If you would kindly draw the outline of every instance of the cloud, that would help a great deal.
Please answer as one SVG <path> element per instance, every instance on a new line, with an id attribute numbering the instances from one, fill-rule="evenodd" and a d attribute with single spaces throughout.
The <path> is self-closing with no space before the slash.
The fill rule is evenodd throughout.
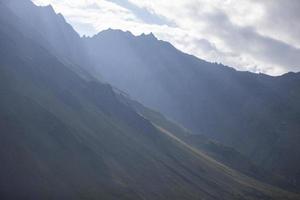
<path id="1" fill-rule="evenodd" d="M 238 69 L 277 75 L 290 71 L 300 71 L 300 65 L 300 17 L 300 0 L 268 0 L 264 1 L 256 0 L 241 0 L 237 1 L 229 0 L 150 0 L 76 0 L 72 1 L 64 0 L 34 0 L 35 4 L 43 5 L 51 3 L 56 11 L 62 13 L 78 32 L 90 35 L 95 34 L 103 29 L 112 28 L 132 31 L 135 35 L 152 32 L 160 39 L 169 41 L 178 48 L 184 51 L 213 62 L 220 62 Z"/>
<path id="2" fill-rule="evenodd" d="M 121 25 L 123 28 L 133 26 L 130 24 L 142 23 L 131 11 L 123 7 L 111 2 L 103 0 L 76 0 L 72 1 L 64 0 L 33 0 L 34 3 L 38 5 L 47 5 L 51 4 L 57 13 L 62 13 L 66 18 L 69 23 L 73 25 L 76 30 L 82 35 L 84 34 L 91 35 L 95 34 L 101 30 L 109 28 L 120 28 Z"/>
<path id="3" fill-rule="evenodd" d="M 266 1 L 261 5 L 265 8 L 264 16 L 260 18 L 260 19 L 257 23 L 252 25 L 256 27 L 259 32 L 263 34 L 282 41 L 286 42 L 291 45 L 295 46 L 299 48 L 300 46 L 300 27 L 299 23 L 300 15 L 300 4 L 299 0 L 288 0 L 290 1 L 282 0 L 277 0 L 273 1 Z"/>
<path id="4" fill-rule="evenodd" d="M 253 61 L 249 61 L 249 63 L 254 62 L 255 69 L 259 71 L 274 74 L 282 73 L 284 71 L 295 71 L 299 70 L 300 58 L 300 49 L 283 41 L 266 36 L 261 34 L 256 31 L 254 27 L 238 26 L 232 23 L 229 18 L 226 14 L 221 12 L 204 15 L 206 17 L 201 17 L 202 21 L 204 18 L 207 23 L 204 34 L 211 34 L 215 37 L 219 38 L 222 42 L 222 45 L 230 51 L 240 55 L 241 56 L 251 57 Z"/>
<path id="5" fill-rule="evenodd" d="M 169 22 L 163 17 L 165 16 L 159 16 L 150 12 L 146 9 L 138 6 L 134 4 L 129 1 L 119 0 L 106 0 L 112 2 L 129 10 L 144 22 L 144 23 L 149 24 L 155 24 L 160 25 L 169 24 Z"/>

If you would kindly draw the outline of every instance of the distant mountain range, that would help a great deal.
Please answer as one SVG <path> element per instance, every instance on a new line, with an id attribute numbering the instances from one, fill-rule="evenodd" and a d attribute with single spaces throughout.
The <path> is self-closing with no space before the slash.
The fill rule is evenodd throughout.
<path id="1" fill-rule="evenodd" d="M 299 116 L 298 92 L 299 74 L 293 74 L 277 77 L 238 72 L 225 66 L 212 64 L 182 53 L 168 43 L 157 40 L 153 35 L 144 35 L 136 37 L 131 34 L 113 30 L 104 31 L 92 38 L 81 38 L 65 21 L 62 15 L 56 15 L 51 6 L 39 7 L 26 0 L 1 0 L 0 5 L 0 172 L 0 199 L 131 199 L 179 199 L 206 199 L 210 200 L 221 199 L 229 200 L 240 199 L 300 199 L 299 195 L 269 184 L 273 184 L 291 190 L 284 177 L 295 176 L 293 184 L 297 186 L 298 163 L 289 159 L 297 159 L 299 149 L 296 144 L 299 136 L 297 132 Z M 213 141 L 209 138 L 217 140 L 233 147 L 250 157 L 252 161 L 232 148 Z M 188 128 L 188 130 L 163 117 L 159 112 Z M 262 162 L 268 153 L 270 161 Z M 283 119 L 285 126 L 275 123 Z M 245 120 L 249 120 L 249 127 L 244 124 Z M 242 162 L 244 166 L 239 166 L 236 162 Z M 288 153 L 284 157 L 280 153 Z M 284 163 L 278 161 L 284 158 Z M 200 133 L 208 136 L 196 135 Z"/>

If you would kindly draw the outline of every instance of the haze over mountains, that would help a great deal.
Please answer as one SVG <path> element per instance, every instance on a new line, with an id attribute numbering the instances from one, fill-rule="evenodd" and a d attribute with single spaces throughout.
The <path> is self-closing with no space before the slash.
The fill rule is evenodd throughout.
<path id="1" fill-rule="evenodd" d="M 29 1 L 3 0 L 0 4 L 0 126 L 1 130 L 0 151 L 0 199 L 185 199 L 299 199 L 298 195 L 256 180 L 249 170 L 239 169 L 232 160 L 247 160 L 248 158 L 230 159 L 224 156 L 229 147 L 222 146 L 196 135 L 191 135 L 189 131 L 164 118 L 160 114 L 141 105 L 141 103 L 164 114 L 171 119 L 181 124 L 196 134 L 204 134 L 227 145 L 236 148 L 270 173 L 270 177 L 275 173 L 285 178 L 296 187 L 299 186 L 299 119 L 299 89 L 300 81 L 299 74 L 290 73 L 280 77 L 273 77 L 245 72 L 239 72 L 225 66 L 209 63 L 176 50 L 171 44 L 157 40 L 153 34 L 136 37 L 128 32 L 109 30 L 100 33 L 92 38 L 81 38 L 65 21 L 62 15 L 56 15 L 52 7 L 38 7 Z M 234 150 L 226 155 L 240 155 Z M 208 143 L 214 146 L 216 150 L 206 147 Z M 129 94 L 130 100 L 122 91 Z M 131 99 L 139 100 L 139 104 Z"/>
<path id="2" fill-rule="evenodd" d="M 204 134 L 227 145 L 231 146 L 248 156 L 259 165 L 288 177 L 292 182 L 299 183 L 300 155 L 298 144 L 300 140 L 300 73 L 290 73 L 277 77 L 247 72 L 240 72 L 220 64 L 209 63 L 192 56 L 183 53 L 174 48 L 171 44 L 158 40 L 152 35 L 143 35 L 136 37 L 127 32 L 108 30 L 100 33 L 94 37 L 85 39 L 87 47 L 94 63 L 98 63 L 97 68 L 105 80 L 126 92 L 135 99 L 152 108 L 161 112 L 170 118 L 180 123 L 197 134 Z"/>

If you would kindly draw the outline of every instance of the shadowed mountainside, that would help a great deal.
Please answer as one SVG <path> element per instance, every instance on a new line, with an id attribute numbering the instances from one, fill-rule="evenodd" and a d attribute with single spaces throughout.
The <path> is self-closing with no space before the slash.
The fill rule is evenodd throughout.
<path id="1" fill-rule="evenodd" d="M 0 199 L 6 199 L 154 199 L 229 199 L 299 199 L 296 195 L 260 182 L 241 174 L 206 155 L 205 153 L 191 147 L 174 135 L 156 126 L 136 112 L 135 108 L 121 100 L 110 85 L 100 82 L 90 74 L 90 66 L 83 53 L 82 58 L 76 59 L 65 51 L 71 52 L 75 41 L 65 45 L 60 26 L 53 26 L 47 34 L 56 34 L 50 31 L 57 32 L 54 41 L 61 37 L 57 47 L 46 34 L 43 27 L 39 27 L 39 21 L 54 16 L 53 22 L 62 17 L 56 15 L 51 8 L 45 9 L 52 15 L 35 15 L 40 8 L 35 6 L 29 1 L 0 1 L 0 95 L 0 126 L 1 130 L 0 151 Z M 23 7 L 14 10 L 16 5 L 22 5 L 29 15 L 16 15 Z M 65 49 L 60 52 L 60 43 Z M 38 21 L 32 24 L 33 17 Z"/>
<path id="2" fill-rule="evenodd" d="M 211 138 L 236 149 L 252 159 L 252 161 L 270 171 L 275 172 L 288 178 L 291 183 L 299 187 L 300 151 L 298 143 L 300 139 L 300 86 L 300 73 L 290 73 L 277 77 L 247 72 L 241 72 L 220 64 L 210 63 L 179 51 L 170 44 L 156 39 L 152 34 L 148 35 L 134 36 L 130 33 L 110 29 L 102 32 L 91 38 L 84 38 L 92 62 L 96 65 L 104 80 L 127 93 L 133 98 L 147 106 L 160 112 L 191 130 L 194 134 L 204 134 Z"/>

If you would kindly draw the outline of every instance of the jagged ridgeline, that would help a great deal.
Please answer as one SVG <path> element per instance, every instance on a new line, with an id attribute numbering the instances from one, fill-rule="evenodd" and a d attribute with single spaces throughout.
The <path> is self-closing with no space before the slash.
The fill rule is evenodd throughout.
<path id="1" fill-rule="evenodd" d="M 85 45 L 88 50 L 91 62 L 95 64 L 97 72 L 101 73 L 103 79 L 127 93 L 134 99 L 149 107 L 158 111 L 189 129 L 195 134 L 203 134 L 224 144 L 232 147 L 251 159 L 256 164 L 283 177 L 300 190 L 300 150 L 299 146 L 300 136 L 300 73 L 288 73 L 278 77 L 239 71 L 221 64 L 210 63 L 177 50 L 171 44 L 157 39 L 152 34 L 135 36 L 128 32 L 110 29 L 101 32 L 93 37 L 84 39 Z"/>
<path id="2" fill-rule="evenodd" d="M 242 174 L 215 160 L 199 149 L 193 148 L 180 137 L 186 133 L 168 121 L 156 121 L 147 108 L 144 113 L 128 99 L 100 79 L 94 62 L 83 41 L 61 15 L 56 15 L 51 7 L 38 7 L 29 1 L 8 0 L 0 2 L 0 148 L 0 199 L 6 200 L 23 199 L 127 199 L 155 199 L 159 200 L 174 199 L 182 200 L 205 199 L 211 200 L 220 199 L 232 200 L 237 199 L 300 199 L 296 194 L 261 182 Z"/>

